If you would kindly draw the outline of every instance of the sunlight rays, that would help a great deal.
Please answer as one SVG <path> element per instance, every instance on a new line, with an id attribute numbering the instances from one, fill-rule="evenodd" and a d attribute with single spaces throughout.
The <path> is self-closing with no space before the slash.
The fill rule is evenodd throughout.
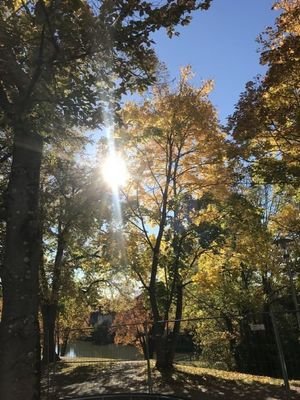
<path id="1" fill-rule="evenodd" d="M 121 205 L 120 192 L 121 187 L 126 184 L 129 177 L 129 174 L 125 162 L 120 153 L 117 151 L 114 138 L 114 130 L 115 128 L 114 113 L 109 104 L 104 115 L 104 123 L 105 127 L 104 131 L 107 142 L 107 156 L 100 160 L 99 170 L 106 185 L 111 191 L 112 200 L 111 209 L 111 219 L 114 231 L 120 246 L 122 257 L 126 258 L 122 232 L 123 228 L 123 222 Z"/>
<path id="2" fill-rule="evenodd" d="M 119 187 L 123 186 L 127 181 L 129 176 L 127 168 L 124 159 L 113 149 L 104 161 L 101 167 L 102 176 L 107 184 L 112 188 L 113 192 L 117 191 Z"/>

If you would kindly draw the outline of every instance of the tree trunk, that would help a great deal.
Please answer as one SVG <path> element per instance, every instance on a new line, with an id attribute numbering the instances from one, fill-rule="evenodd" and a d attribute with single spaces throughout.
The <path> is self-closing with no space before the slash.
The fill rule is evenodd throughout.
<path id="1" fill-rule="evenodd" d="M 236 334 L 233 323 L 232 319 L 230 316 L 223 312 L 221 312 L 221 315 L 224 320 L 227 331 L 230 333 L 229 346 L 231 356 L 232 354 L 233 360 L 235 365 L 228 365 L 230 369 L 238 367 L 240 363 L 240 361 L 237 352 L 237 341 Z"/>
<path id="2" fill-rule="evenodd" d="M 58 305 L 56 304 L 43 304 L 41 308 L 42 312 L 43 322 L 43 363 L 47 364 L 58 360 L 58 355 L 56 354 L 55 343 L 55 329 L 57 313 Z"/>
<path id="3" fill-rule="evenodd" d="M 176 345 L 178 337 L 178 333 L 174 335 L 172 331 L 172 333 L 168 335 L 165 334 L 161 336 L 156 338 L 155 344 L 156 356 L 156 368 L 161 371 L 170 371 L 173 369 L 173 365 L 174 361 Z"/>
<path id="4" fill-rule="evenodd" d="M 167 333 L 165 333 L 161 335 L 156 337 L 155 343 L 156 357 L 156 368 L 161 371 L 163 372 L 172 369 L 172 364 L 169 359 L 168 354 L 168 338 L 166 334 Z"/>
<path id="5" fill-rule="evenodd" d="M 6 230 L 4 263 L 1 273 L 3 289 L 3 309 L 0 336 L 0 400 L 37 400 L 40 396 L 40 350 L 38 317 L 39 267 L 41 247 L 40 238 L 39 205 L 39 182 L 43 143 L 42 138 L 37 135 L 25 132 L 25 128 L 16 129 L 14 140 L 13 159 L 6 200 Z"/>
<path id="6" fill-rule="evenodd" d="M 43 330 L 44 334 L 43 339 L 43 363 L 47 364 L 54 361 L 59 359 L 56 353 L 55 348 L 55 329 L 58 310 L 59 293 L 61 282 L 62 263 L 65 246 L 64 234 L 61 230 L 61 225 L 59 222 L 59 234 L 56 254 L 52 279 L 52 284 L 50 300 L 45 301 L 41 308 L 42 312 L 43 320 Z"/>
<path id="7" fill-rule="evenodd" d="M 69 342 L 70 330 L 71 329 L 67 328 L 64 333 L 63 336 L 63 342 L 62 342 L 60 354 L 62 357 L 65 356 L 67 348 L 68 342 Z"/>
<path id="8" fill-rule="evenodd" d="M 153 359 L 154 353 L 154 348 L 152 339 L 150 335 L 150 332 L 146 333 L 139 336 L 139 342 L 143 352 L 144 359 L 147 360 L 149 357 L 149 359 Z"/>
<path id="9" fill-rule="evenodd" d="M 156 336 L 155 345 L 157 359 L 156 364 L 157 369 L 163 371 L 172 370 L 175 356 L 176 347 L 180 330 L 181 320 L 182 316 L 183 300 L 183 288 L 182 284 L 178 284 L 176 290 L 176 310 L 174 326 L 170 335 L 166 330 L 166 323 L 160 328 L 164 331 Z"/>

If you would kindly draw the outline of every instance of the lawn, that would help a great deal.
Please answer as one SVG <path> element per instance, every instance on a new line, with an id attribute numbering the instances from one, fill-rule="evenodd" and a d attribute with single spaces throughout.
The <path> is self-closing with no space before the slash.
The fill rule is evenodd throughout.
<path id="1" fill-rule="evenodd" d="M 173 394 L 193 400 L 284 400 L 286 396 L 282 381 L 278 379 L 243 374 L 237 373 L 177 364 L 173 372 L 164 376 L 152 366 L 151 371 L 153 393 Z M 115 361 L 109 359 L 93 362 L 87 359 L 81 359 L 79 363 L 59 362 L 49 375 L 45 370 L 43 382 L 43 399 L 60 399 L 71 396 L 90 395 L 124 392 L 144 392 L 148 390 L 147 381 L 147 368 L 144 361 Z M 291 400 L 300 400 L 300 381 L 291 381 Z"/>

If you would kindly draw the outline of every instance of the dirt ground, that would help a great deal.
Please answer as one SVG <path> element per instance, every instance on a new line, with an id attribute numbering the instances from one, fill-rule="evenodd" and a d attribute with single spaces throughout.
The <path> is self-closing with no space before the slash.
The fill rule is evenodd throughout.
<path id="1" fill-rule="evenodd" d="M 283 400 L 287 399 L 285 390 L 280 380 L 255 376 L 197 368 L 177 366 L 173 372 L 167 375 L 163 375 L 153 367 L 151 371 L 152 390 L 154 393 L 171 394 L 190 400 Z M 135 362 L 113 362 L 69 364 L 61 362 L 49 374 L 46 370 L 43 382 L 43 400 L 61 399 L 86 395 L 96 395 L 112 393 L 137 392 L 148 392 L 147 375 L 147 368 L 144 361 Z M 289 400 L 300 400 L 300 382 L 291 382 L 291 390 Z"/>

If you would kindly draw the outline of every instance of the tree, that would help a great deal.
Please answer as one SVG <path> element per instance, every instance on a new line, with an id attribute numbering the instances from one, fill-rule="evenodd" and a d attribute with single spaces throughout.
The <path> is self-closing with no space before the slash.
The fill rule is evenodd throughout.
<path id="1" fill-rule="evenodd" d="M 269 253 L 272 242 L 271 237 L 262 223 L 261 210 L 256 207 L 241 193 L 233 193 L 219 205 L 219 213 L 224 232 L 224 242 L 218 247 L 213 255 L 204 254 L 199 265 L 199 269 L 194 278 L 195 283 L 191 288 L 191 292 L 193 303 L 188 305 L 189 312 L 195 317 L 203 316 L 204 320 L 197 324 L 197 341 L 201 343 L 202 349 L 202 356 L 208 361 L 214 363 L 221 360 L 230 369 L 245 370 L 247 352 L 250 348 L 250 342 L 246 346 L 245 329 L 248 336 L 249 323 L 254 323 L 256 315 L 252 315 L 262 311 L 264 300 L 263 277 L 269 276 L 274 273 L 276 264 L 270 265 Z M 246 350 L 241 357 L 239 347 L 242 341 L 245 346 Z M 252 350 L 251 357 L 256 355 Z M 204 317 L 210 317 L 207 321 Z"/>
<path id="2" fill-rule="evenodd" d="M 76 272 L 88 261 L 92 266 L 96 258 L 100 275 L 102 273 L 104 261 L 101 249 L 104 243 L 100 244 L 100 237 L 99 233 L 107 215 L 105 203 L 105 194 L 100 190 L 101 181 L 94 170 L 75 162 L 75 155 L 70 152 L 67 160 L 58 159 L 52 155 L 44 164 L 42 172 L 41 207 L 41 213 L 43 244 L 42 248 L 43 254 L 40 270 L 40 302 L 43 319 L 43 361 L 46 363 L 54 361 L 55 353 L 55 328 L 62 294 L 66 295 L 67 288 L 76 277 Z M 81 275 L 85 276 L 85 268 L 81 268 Z"/>
<path id="3" fill-rule="evenodd" d="M 157 89 L 152 99 L 145 101 L 143 105 L 128 104 L 121 115 L 127 128 L 120 132 L 121 139 L 129 141 L 129 154 L 134 163 L 130 170 L 132 179 L 124 193 L 126 201 L 125 218 L 128 228 L 128 249 L 127 258 L 132 269 L 148 294 L 153 320 L 153 333 L 158 368 L 165 370 L 172 367 L 176 343 L 180 328 L 180 320 L 182 316 L 184 287 L 190 283 L 191 276 L 197 265 L 200 255 L 211 247 L 220 236 L 220 230 L 214 219 L 215 215 L 210 203 L 210 192 L 223 195 L 227 177 L 223 162 L 223 136 L 219 129 L 214 109 L 207 98 L 212 82 L 207 82 L 197 89 L 188 84 L 191 73 L 190 67 L 183 69 L 177 90 L 173 92 L 167 85 Z M 168 319 L 175 319 L 174 324 L 168 325 Z"/>
<path id="4" fill-rule="evenodd" d="M 287 359 L 289 372 L 295 376 L 299 373 L 290 360 L 293 360 L 292 354 L 297 352 L 299 348 L 295 341 L 297 333 L 297 322 L 295 313 L 289 314 L 286 310 L 294 310 L 287 266 L 281 250 L 277 245 L 277 238 L 281 237 L 283 225 L 278 223 L 284 213 L 286 222 L 295 214 L 292 208 L 290 216 L 287 211 L 293 202 L 281 188 L 274 185 L 250 185 L 243 182 L 233 188 L 230 196 L 219 205 L 219 213 L 224 231 L 224 242 L 218 246 L 213 255 L 204 254 L 187 296 L 187 306 L 190 316 L 203 318 L 196 326 L 196 340 L 201 344 L 202 350 L 201 356 L 207 361 L 214 363 L 221 360 L 225 363 L 227 368 L 249 373 L 277 376 L 281 373 L 278 361 L 276 344 L 270 314 L 271 308 L 276 311 L 276 317 L 279 328 L 284 332 L 284 352 Z M 298 239 L 291 229 L 293 241 L 290 243 L 291 263 L 290 267 L 296 275 Z M 265 330 L 261 332 L 251 332 L 250 324 L 264 324 Z"/>
<path id="5" fill-rule="evenodd" d="M 299 21 L 300 9 L 300 4 L 298 0 L 284 0 L 276 2 L 275 7 L 283 11 L 276 20 L 275 27 L 267 30 L 259 39 L 262 46 L 261 55 L 261 64 L 266 65 L 268 69 L 265 76 L 248 83 L 236 107 L 236 111 L 229 119 L 229 131 L 239 147 L 238 153 L 249 165 L 253 173 L 259 176 L 267 183 L 289 183 L 299 188 L 299 143 L 300 121 L 299 106 L 300 72 L 299 63 L 300 49 L 299 45 L 300 25 Z"/>
<path id="6" fill-rule="evenodd" d="M 91 309 L 90 305 L 86 296 L 81 289 L 80 285 L 74 280 L 68 283 L 68 285 L 64 284 L 64 290 L 59 299 L 59 305 L 57 313 L 56 330 L 56 343 L 59 347 L 57 350 L 57 356 L 65 356 L 69 340 L 76 339 L 81 334 L 85 334 L 87 329 L 89 329 L 89 321 Z"/>
<path id="7" fill-rule="evenodd" d="M 111 103 L 116 104 L 119 95 L 129 89 L 143 88 L 153 80 L 156 59 L 151 44 L 150 33 L 163 26 L 171 32 L 176 24 L 188 22 L 186 14 L 198 8 L 206 9 L 211 1 L 179 3 L 171 1 L 158 7 L 151 2 L 107 2 L 36 0 L 23 1 L 3 0 L 0 7 L 1 73 L 0 91 L 1 118 L 10 130 L 13 144 L 11 171 L 8 184 L 5 211 L 6 231 L 4 260 L 1 275 L 3 287 L 3 307 L 1 327 L 1 369 L 0 378 L 1 398 L 6 399 L 39 399 L 39 378 L 38 291 L 38 278 L 41 255 L 39 205 L 40 170 L 44 143 L 61 137 L 74 127 L 94 127 L 103 120 L 103 107 L 113 88 L 115 97 L 109 96 Z"/>
<path id="8" fill-rule="evenodd" d="M 135 345 L 143 354 L 145 359 L 153 357 L 153 347 L 151 314 L 145 304 L 145 300 L 143 294 L 134 299 L 132 307 L 117 313 L 113 323 L 114 341 L 117 344 Z"/>
<path id="9" fill-rule="evenodd" d="M 262 45 L 261 54 L 261 64 L 268 66 L 266 75 L 246 84 L 246 90 L 242 95 L 234 113 L 229 119 L 228 129 L 232 136 L 232 156 L 236 160 L 238 156 L 242 160 L 243 168 L 243 175 L 249 177 L 248 200 L 260 198 L 260 202 L 255 204 L 258 211 L 264 209 L 263 203 L 268 204 L 263 199 L 269 196 L 279 198 L 279 203 L 275 204 L 272 200 L 266 210 L 269 217 L 264 219 L 264 227 L 267 241 L 265 265 L 260 267 L 261 288 L 266 299 L 263 304 L 264 311 L 268 312 L 271 304 L 281 310 L 289 304 L 294 309 L 298 307 L 292 306 L 288 280 L 288 275 L 292 284 L 298 270 L 297 256 L 299 236 L 296 229 L 299 209 L 299 173 L 300 169 L 299 158 L 299 100 L 300 76 L 299 61 L 300 51 L 299 42 L 300 26 L 299 22 L 300 4 L 298 0 L 282 0 L 275 3 L 274 7 L 281 10 L 273 28 L 269 28 L 260 36 L 259 41 Z M 291 255 L 292 262 L 284 266 L 282 254 L 274 244 L 281 240 L 283 236 L 291 240 Z M 289 335 L 290 342 L 294 344 L 294 339 Z M 248 264 L 252 264 L 250 256 Z"/>

